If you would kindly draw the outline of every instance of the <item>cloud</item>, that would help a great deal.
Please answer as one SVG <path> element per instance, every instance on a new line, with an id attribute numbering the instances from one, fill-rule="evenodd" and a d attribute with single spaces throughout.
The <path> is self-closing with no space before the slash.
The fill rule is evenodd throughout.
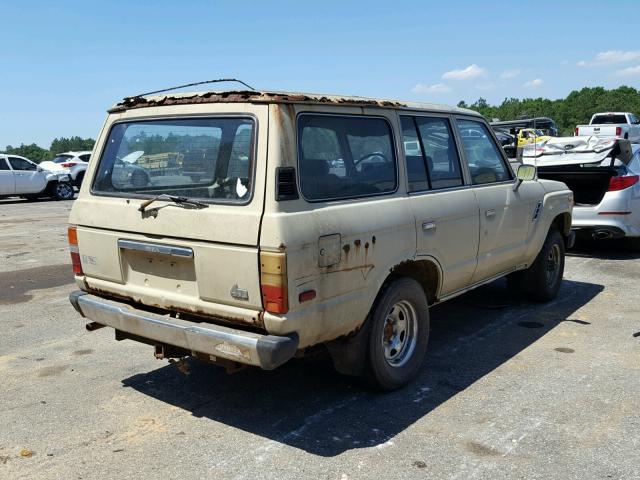
<path id="1" fill-rule="evenodd" d="M 442 79 L 462 80 L 466 80 L 486 75 L 486 70 L 480 67 L 476 64 L 472 64 L 465 68 L 460 70 L 454 70 L 446 72 L 442 75 Z"/>
<path id="2" fill-rule="evenodd" d="M 640 76 L 640 65 L 634 67 L 630 67 L 616 71 L 613 76 Z"/>
<path id="3" fill-rule="evenodd" d="M 581 67 L 589 67 L 602 66 L 633 61 L 640 60 L 640 50 L 636 51 L 629 51 L 611 50 L 609 51 L 601 52 L 597 54 L 594 60 L 590 61 L 581 60 L 576 64 Z"/>
<path id="4" fill-rule="evenodd" d="M 428 85 L 430 84 L 422 84 L 418 83 L 412 88 L 412 92 L 417 93 L 445 93 L 449 92 L 453 89 L 448 85 L 440 83 L 434 84 Z"/>
<path id="5" fill-rule="evenodd" d="M 508 70 L 501 73 L 500 78 L 507 80 L 508 79 L 512 79 L 520 75 L 521 71 L 520 69 L 516 69 L 512 70 Z"/>
<path id="6" fill-rule="evenodd" d="M 538 78 L 525 82 L 523 85 L 524 87 L 529 88 L 536 88 L 540 87 L 544 83 L 542 79 Z"/>

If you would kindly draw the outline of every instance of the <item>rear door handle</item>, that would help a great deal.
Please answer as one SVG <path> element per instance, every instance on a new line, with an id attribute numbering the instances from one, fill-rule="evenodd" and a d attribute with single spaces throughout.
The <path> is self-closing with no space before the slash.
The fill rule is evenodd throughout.
<path id="1" fill-rule="evenodd" d="M 434 222 L 426 222 L 422 223 L 422 228 L 424 231 L 435 230 L 436 228 L 436 223 Z"/>
<path id="2" fill-rule="evenodd" d="M 486 210 L 486 217 L 494 217 L 496 213 L 495 209 L 488 209 L 490 210 Z"/>

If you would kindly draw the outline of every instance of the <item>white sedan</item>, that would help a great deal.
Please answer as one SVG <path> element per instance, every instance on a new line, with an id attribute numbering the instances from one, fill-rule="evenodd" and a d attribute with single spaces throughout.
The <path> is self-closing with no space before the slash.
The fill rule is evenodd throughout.
<path id="1" fill-rule="evenodd" d="M 17 196 L 29 199 L 33 199 L 41 197 L 52 197 L 59 200 L 71 200 L 74 196 L 74 190 L 69 177 L 66 173 L 53 172 L 44 169 L 28 159 L 16 155 L 0 154 L 0 197 Z"/>

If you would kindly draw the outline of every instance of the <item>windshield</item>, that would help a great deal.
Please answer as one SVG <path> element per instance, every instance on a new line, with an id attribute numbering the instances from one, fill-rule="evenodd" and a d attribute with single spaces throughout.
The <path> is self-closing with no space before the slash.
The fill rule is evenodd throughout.
<path id="1" fill-rule="evenodd" d="M 67 162 L 70 159 L 74 157 L 71 155 L 58 155 L 51 161 L 54 163 L 59 164 Z"/>
<path id="2" fill-rule="evenodd" d="M 101 158 L 93 185 L 93 193 L 130 197 L 134 195 L 153 196 L 161 194 L 180 196 L 218 202 L 245 202 L 250 199 L 252 188 L 254 123 L 250 118 L 198 118 L 124 122 L 115 124 L 112 128 Z"/>

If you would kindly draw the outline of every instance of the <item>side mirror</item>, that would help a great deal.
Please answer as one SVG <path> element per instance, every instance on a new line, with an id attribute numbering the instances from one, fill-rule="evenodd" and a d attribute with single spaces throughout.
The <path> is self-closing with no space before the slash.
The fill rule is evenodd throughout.
<path id="1" fill-rule="evenodd" d="M 42 167 L 38 166 L 37 165 L 36 170 L 37 172 L 41 172 L 43 171 Z"/>
<path id="2" fill-rule="evenodd" d="M 513 188 L 514 191 L 517 191 L 523 181 L 530 181 L 535 179 L 537 174 L 537 170 L 535 166 L 527 164 L 523 164 L 518 167 L 516 175 L 516 181 Z"/>

